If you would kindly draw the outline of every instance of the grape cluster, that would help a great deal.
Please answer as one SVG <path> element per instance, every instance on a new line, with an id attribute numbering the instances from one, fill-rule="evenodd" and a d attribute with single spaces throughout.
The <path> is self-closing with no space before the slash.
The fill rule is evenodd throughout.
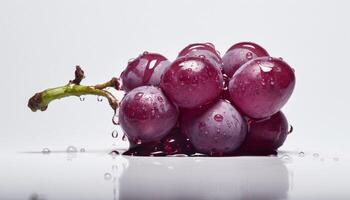
<path id="1" fill-rule="evenodd" d="M 126 93 L 120 104 L 119 113 L 119 122 L 130 142 L 130 148 L 125 155 L 158 156 L 181 154 L 189 155 L 199 153 L 214 156 L 220 156 L 242 154 L 259 154 L 276 150 L 283 144 L 289 132 L 287 119 L 280 110 L 285 105 L 292 93 L 295 85 L 295 77 L 293 68 L 280 58 L 270 57 L 267 51 L 257 44 L 250 42 L 243 42 L 232 45 L 222 58 L 212 43 L 201 43 L 191 44 L 182 49 L 173 63 L 160 54 L 146 52 L 129 62 L 126 68 L 121 74 L 122 88 Z"/>

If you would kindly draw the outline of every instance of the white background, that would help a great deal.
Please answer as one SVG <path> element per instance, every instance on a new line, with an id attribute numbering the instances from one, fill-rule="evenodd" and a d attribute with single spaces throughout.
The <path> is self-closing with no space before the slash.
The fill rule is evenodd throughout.
<path id="1" fill-rule="evenodd" d="M 234 43 L 242 41 L 254 41 L 265 47 L 273 56 L 282 57 L 296 70 L 297 84 L 293 95 L 283 110 L 294 129 L 282 149 L 287 150 L 315 150 L 343 153 L 349 150 L 348 143 L 350 138 L 348 129 L 350 105 L 349 82 L 350 62 L 348 58 L 350 42 L 349 1 L 305 1 L 279 0 L 261 1 L 257 0 L 243 1 L 206 1 L 202 0 L 152 1 L 109 1 L 65 0 L 57 1 L 35 0 L 0 0 L 0 7 L 0 132 L 0 152 L 39 151 L 45 147 L 58 150 L 64 149 L 69 145 L 91 149 L 106 149 L 111 147 L 113 141 L 110 135 L 114 128 L 111 122 L 112 112 L 105 101 L 100 103 L 93 97 L 87 97 L 83 103 L 74 97 L 50 104 L 49 109 L 45 112 L 32 113 L 26 105 L 28 98 L 36 92 L 46 88 L 65 84 L 69 80 L 73 78 L 74 65 L 78 64 L 83 66 L 87 76 L 83 83 L 90 84 L 106 81 L 113 76 L 118 76 L 130 58 L 136 57 L 145 50 L 152 52 L 158 52 L 173 60 L 179 51 L 188 44 L 196 42 L 212 42 L 222 54 Z"/>

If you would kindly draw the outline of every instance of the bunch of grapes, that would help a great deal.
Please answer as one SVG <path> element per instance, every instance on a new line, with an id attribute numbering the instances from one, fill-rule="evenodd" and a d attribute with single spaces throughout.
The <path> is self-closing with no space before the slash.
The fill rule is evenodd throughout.
<path id="1" fill-rule="evenodd" d="M 283 144 L 289 132 L 289 126 L 286 118 L 280 110 L 285 105 L 292 93 L 295 85 L 295 77 L 293 68 L 280 58 L 271 57 L 265 49 L 257 44 L 250 42 L 242 42 L 231 46 L 222 58 L 212 43 L 198 43 L 190 45 L 181 50 L 176 60 L 172 62 L 160 54 L 145 52 L 134 60 L 130 61 L 120 77 L 121 87 L 126 93 L 120 104 L 119 111 L 119 123 L 126 135 L 130 143 L 130 149 L 124 153 L 127 155 L 152 156 L 159 156 L 179 154 L 191 155 L 197 153 L 213 156 L 262 154 L 275 151 Z"/>

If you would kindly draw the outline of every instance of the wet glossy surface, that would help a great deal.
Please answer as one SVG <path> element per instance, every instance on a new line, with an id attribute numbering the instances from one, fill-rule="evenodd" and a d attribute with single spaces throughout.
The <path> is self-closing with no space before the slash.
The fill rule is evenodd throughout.
<path id="1" fill-rule="evenodd" d="M 174 61 L 171 65 L 169 69 L 165 73 L 162 79 L 161 87 L 166 95 L 177 105 L 182 108 L 190 108 L 188 109 L 196 108 L 209 103 L 213 101 L 218 98 L 220 94 L 223 87 L 223 77 L 221 71 L 216 67 L 209 62 L 203 57 L 181 57 Z"/>
<path id="2" fill-rule="evenodd" d="M 0 154 L 0 160 L 7 160 L 1 164 L 0 177 L 0 199 L 44 199 L 48 200 L 61 199 L 158 199 L 316 199 L 345 199 L 350 197 L 350 191 L 348 187 L 350 159 L 346 157 L 338 157 L 334 154 L 325 154 L 317 152 L 279 152 L 278 157 L 222 157 L 218 158 L 200 157 L 134 157 L 115 155 L 110 155 L 105 151 L 92 151 L 88 149 L 84 152 L 67 153 L 63 152 L 59 153 L 54 151 L 50 153 L 18 153 Z"/>
<path id="3" fill-rule="evenodd" d="M 233 75 L 242 65 L 251 60 L 258 57 L 269 56 L 268 52 L 262 47 L 259 45 L 255 43 L 249 42 L 243 42 L 235 44 L 229 48 L 225 54 L 222 59 L 223 61 L 223 69 L 226 74 L 230 77 L 234 76 Z"/>
<path id="4" fill-rule="evenodd" d="M 119 110 L 119 121 L 121 126 L 129 140 L 135 143 L 152 142 L 157 141 L 165 136 L 176 124 L 178 115 L 178 108 L 171 102 L 168 99 L 159 88 L 152 86 L 142 86 L 134 89 L 125 95 L 121 102 Z"/>
<path id="5" fill-rule="evenodd" d="M 285 105 L 292 94 L 296 83 L 296 79 L 294 74 L 294 70 L 284 61 L 278 58 L 266 57 L 260 57 L 262 58 L 257 58 L 247 63 L 234 74 L 229 83 L 230 100 L 241 112 L 247 116 L 258 119 L 270 116 L 276 113 Z"/>

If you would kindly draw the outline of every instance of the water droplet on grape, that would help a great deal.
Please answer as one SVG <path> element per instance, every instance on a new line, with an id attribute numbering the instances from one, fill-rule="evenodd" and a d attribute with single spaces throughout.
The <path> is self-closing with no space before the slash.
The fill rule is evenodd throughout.
<path id="1" fill-rule="evenodd" d="M 78 151 L 76 147 L 72 146 L 68 146 L 66 150 L 67 153 L 76 153 Z"/>
<path id="2" fill-rule="evenodd" d="M 81 96 L 79 98 L 80 101 L 84 101 L 85 99 L 85 97 Z"/>
<path id="3" fill-rule="evenodd" d="M 49 148 L 43 148 L 42 151 L 42 153 L 47 154 L 51 152 Z"/>
<path id="4" fill-rule="evenodd" d="M 268 60 L 271 61 L 272 61 L 272 57 L 268 57 Z"/>
<path id="5" fill-rule="evenodd" d="M 251 52 L 247 52 L 246 54 L 246 58 L 249 60 L 253 58 L 253 54 Z"/>
<path id="6" fill-rule="evenodd" d="M 279 60 L 283 60 L 283 58 L 281 57 L 278 58 Z"/>
<path id="7" fill-rule="evenodd" d="M 109 173 L 105 173 L 104 176 L 105 181 L 106 180 L 110 180 L 112 177 L 113 176 Z"/>
<path id="8" fill-rule="evenodd" d="M 318 153 L 314 153 L 313 156 L 314 157 L 316 158 L 320 156 L 319 155 Z"/>
<path id="9" fill-rule="evenodd" d="M 101 96 L 97 96 L 97 100 L 98 102 L 102 102 L 103 100 L 103 98 Z"/>
<path id="10" fill-rule="evenodd" d="M 221 55 L 221 54 L 217 49 L 216 52 L 220 57 Z"/>
<path id="11" fill-rule="evenodd" d="M 144 55 L 146 55 L 150 53 L 148 51 L 144 51 L 143 54 Z"/>
<path id="12" fill-rule="evenodd" d="M 271 85 L 274 85 L 275 83 L 272 79 L 270 82 Z"/>
<path id="13" fill-rule="evenodd" d="M 135 59 L 136 58 L 131 58 L 128 60 L 128 64 L 134 61 Z"/>
<path id="14" fill-rule="evenodd" d="M 81 152 L 85 152 L 86 151 L 85 148 L 81 148 L 80 151 Z"/>
<path id="15" fill-rule="evenodd" d="M 142 142 L 141 138 L 140 140 L 139 138 L 136 142 L 136 144 L 141 144 Z"/>
<path id="16" fill-rule="evenodd" d="M 115 130 L 111 132 L 113 133 L 111 134 L 113 138 L 117 138 L 118 136 L 118 132 L 119 131 Z"/>
<path id="17" fill-rule="evenodd" d="M 205 43 L 205 44 L 213 48 L 214 49 L 215 49 L 215 45 L 209 42 Z"/>
<path id="18" fill-rule="evenodd" d="M 159 102 L 163 102 L 165 100 L 160 96 L 157 97 L 157 98 Z"/>
<path id="19" fill-rule="evenodd" d="M 134 97 L 135 100 L 140 100 L 142 97 L 143 96 L 143 92 L 137 92 Z"/>
<path id="20" fill-rule="evenodd" d="M 217 114 L 214 116 L 214 120 L 218 122 L 224 121 L 223 120 L 223 116 L 219 114 Z"/>
<path id="21" fill-rule="evenodd" d="M 302 151 L 298 153 L 299 157 L 304 157 L 305 155 L 306 154 Z"/>
<path id="22" fill-rule="evenodd" d="M 199 128 L 200 130 L 204 130 L 206 126 L 207 125 L 203 122 L 200 122 L 199 124 Z"/>
<path id="23" fill-rule="evenodd" d="M 290 125 L 289 126 L 288 134 L 292 133 L 293 131 L 293 127 L 294 126 Z"/>

